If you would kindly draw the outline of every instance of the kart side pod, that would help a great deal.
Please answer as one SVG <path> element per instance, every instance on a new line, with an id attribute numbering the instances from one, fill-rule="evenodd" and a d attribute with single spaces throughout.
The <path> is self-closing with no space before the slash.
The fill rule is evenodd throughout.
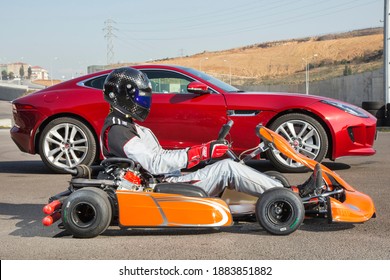
<path id="1" fill-rule="evenodd" d="M 223 200 L 217 198 L 201 197 L 190 197 L 181 195 L 150 192 L 136 192 L 125 190 L 117 190 L 116 195 L 118 200 L 119 216 L 119 224 L 126 227 L 183 227 L 187 226 L 214 227 L 228 226 L 232 225 L 233 221 L 229 208 Z"/>

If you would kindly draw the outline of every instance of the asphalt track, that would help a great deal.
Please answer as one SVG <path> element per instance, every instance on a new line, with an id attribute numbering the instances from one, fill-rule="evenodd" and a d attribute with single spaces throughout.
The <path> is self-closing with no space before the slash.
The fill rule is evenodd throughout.
<path id="1" fill-rule="evenodd" d="M 379 132 L 375 146 L 377 154 L 370 157 L 353 157 L 340 159 L 336 162 L 326 162 L 327 166 L 334 170 L 353 186 L 369 195 L 374 199 L 377 209 L 377 218 L 363 224 L 332 224 L 319 220 L 308 220 L 292 235 L 283 237 L 270 235 L 255 223 L 240 223 L 228 228 L 210 229 L 122 229 L 111 227 L 103 234 L 93 239 L 76 239 L 54 226 L 46 228 L 40 223 L 43 217 L 42 208 L 50 196 L 64 190 L 70 177 L 66 175 L 53 174 L 45 167 L 38 156 L 30 155 L 20 152 L 10 138 L 8 129 L 0 129 L 0 260 L 40 260 L 44 259 L 65 260 L 189 260 L 206 260 L 210 259 L 227 260 L 239 259 L 260 260 L 386 260 L 390 259 L 390 186 L 389 182 L 390 178 L 389 166 L 390 160 L 390 132 Z M 302 183 L 310 174 L 286 174 L 293 184 Z M 272 168 L 267 161 L 261 161 L 253 167 L 264 169 Z"/>

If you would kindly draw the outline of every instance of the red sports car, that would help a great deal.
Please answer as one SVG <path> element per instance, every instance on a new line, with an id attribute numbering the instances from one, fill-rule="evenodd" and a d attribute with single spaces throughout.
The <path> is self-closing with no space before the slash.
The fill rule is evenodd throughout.
<path id="1" fill-rule="evenodd" d="M 238 154 L 258 145 L 259 140 L 254 133 L 256 125 L 260 123 L 282 135 L 301 153 L 320 162 L 324 157 L 335 159 L 342 156 L 363 155 L 374 155 L 373 145 L 376 133 L 376 118 L 360 108 L 347 103 L 325 97 L 300 94 L 245 92 L 197 70 L 180 66 L 154 65 L 138 65 L 134 67 L 147 74 L 153 86 L 153 97 L 151 113 L 143 125 L 151 128 L 164 148 L 175 149 L 187 147 L 209 141 L 216 137 L 221 126 L 229 119 L 235 120 L 230 134 L 234 149 Z M 63 168 L 83 164 L 91 164 L 100 158 L 99 134 L 104 120 L 109 111 L 109 104 L 104 101 L 102 91 L 104 80 L 110 71 L 106 70 L 67 81 L 14 100 L 13 107 L 14 125 L 10 132 L 13 140 L 21 151 L 33 154 L 39 153 L 45 164 L 51 169 L 57 172 L 62 172 Z M 265 156 L 282 172 L 301 172 L 305 167 L 286 158 L 282 154 L 269 150 Z"/>

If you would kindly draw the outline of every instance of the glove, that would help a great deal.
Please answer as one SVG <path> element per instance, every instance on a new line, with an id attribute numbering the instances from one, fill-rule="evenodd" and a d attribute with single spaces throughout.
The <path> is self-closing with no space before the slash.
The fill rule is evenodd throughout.
<path id="1" fill-rule="evenodd" d="M 187 152 L 188 159 L 187 168 L 191 168 L 195 166 L 204 160 L 208 160 L 212 158 L 217 158 L 221 157 L 225 155 L 229 148 L 229 147 L 225 141 L 219 140 L 214 140 L 216 141 L 211 141 L 205 144 L 194 146 L 188 149 Z"/>

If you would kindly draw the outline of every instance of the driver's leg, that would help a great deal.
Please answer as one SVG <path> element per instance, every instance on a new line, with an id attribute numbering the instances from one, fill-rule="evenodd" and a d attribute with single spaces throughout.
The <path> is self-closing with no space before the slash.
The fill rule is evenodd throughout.
<path id="1" fill-rule="evenodd" d="M 172 182 L 187 182 L 198 186 L 202 188 L 211 196 L 217 196 L 221 194 L 226 187 L 242 192 L 256 196 L 260 196 L 265 190 L 275 187 L 283 187 L 281 183 L 262 173 L 246 165 L 234 161 L 230 159 L 225 159 L 214 163 L 191 173 L 177 177 L 168 178 L 167 181 Z"/>

